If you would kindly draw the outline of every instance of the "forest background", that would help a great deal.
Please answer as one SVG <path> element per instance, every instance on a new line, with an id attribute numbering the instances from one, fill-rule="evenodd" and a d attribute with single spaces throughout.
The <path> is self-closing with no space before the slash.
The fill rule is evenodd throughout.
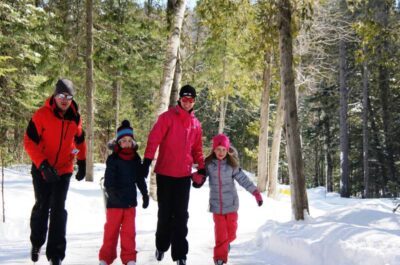
<path id="1" fill-rule="evenodd" d="M 292 23 L 295 81 L 306 187 L 326 186 L 328 191 L 340 191 L 342 196 L 375 197 L 397 197 L 400 191 L 400 63 L 400 4 L 393 0 L 292 0 L 293 16 Z M 258 183 L 262 190 L 268 189 L 274 170 L 279 183 L 289 184 L 289 177 L 285 137 L 282 133 L 281 90 L 279 35 L 279 13 L 275 1 L 213 0 L 198 0 L 195 6 L 186 9 L 180 38 L 179 52 L 172 91 L 184 84 L 192 84 L 199 92 L 195 107 L 196 115 L 203 125 L 205 153 L 209 154 L 211 137 L 221 131 L 227 134 L 239 152 L 242 168 L 266 176 L 266 183 Z M 66 77 L 73 81 L 77 90 L 76 98 L 85 121 L 88 114 L 86 78 L 87 63 L 86 16 L 86 2 L 82 0 L 1 0 L 0 5 L 0 134 L 1 161 L 3 166 L 30 162 L 24 151 L 22 141 L 27 124 L 33 113 L 53 91 L 57 78 Z M 114 137 L 117 124 L 123 119 L 130 119 L 140 146 L 139 152 L 143 154 L 148 133 L 157 116 L 158 98 L 165 68 L 166 52 L 171 29 L 171 14 L 180 1 L 93 0 L 93 7 L 93 96 L 93 161 L 103 163 L 108 155 L 107 142 Z M 343 178 L 348 181 L 348 190 L 342 190 Z M 261 160 L 260 151 L 266 151 L 267 157 Z M 261 145 L 262 136 L 266 136 L 267 145 Z M 272 159 L 277 150 L 279 159 Z M 261 171 L 264 164 L 268 169 Z"/>

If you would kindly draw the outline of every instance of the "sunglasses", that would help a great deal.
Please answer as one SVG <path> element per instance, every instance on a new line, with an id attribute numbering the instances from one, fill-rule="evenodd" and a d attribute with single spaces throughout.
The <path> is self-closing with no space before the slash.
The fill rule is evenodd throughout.
<path id="1" fill-rule="evenodd" d="M 56 97 L 63 100 L 64 99 L 68 100 L 72 100 L 73 98 L 73 96 L 72 95 L 58 94 L 57 93 Z"/>
<path id="2" fill-rule="evenodd" d="M 181 100 L 182 102 L 187 103 L 194 103 L 195 101 L 195 99 L 191 97 L 182 97 Z"/>

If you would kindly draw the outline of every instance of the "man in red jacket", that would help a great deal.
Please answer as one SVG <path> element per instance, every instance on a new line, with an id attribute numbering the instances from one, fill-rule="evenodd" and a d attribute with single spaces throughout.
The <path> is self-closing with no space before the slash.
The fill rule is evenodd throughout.
<path id="1" fill-rule="evenodd" d="M 188 217 L 188 208 L 191 178 L 195 187 L 199 187 L 205 182 L 205 169 L 202 145 L 202 130 L 201 125 L 197 118 L 194 116 L 193 109 L 196 97 L 196 91 L 191 85 L 185 85 L 180 89 L 178 105 L 161 114 L 152 129 L 149 135 L 145 152 L 143 166 L 144 170 L 143 174 L 147 176 L 150 164 L 154 157 L 158 147 L 159 151 L 154 170 L 156 174 L 157 184 L 158 214 L 158 219 L 156 235 L 156 259 L 160 261 L 163 257 L 164 253 L 171 245 L 171 254 L 172 258 L 178 265 L 182 265 L 186 264 L 186 256 L 188 252 L 188 243 L 186 239 L 188 231 L 187 225 Z M 192 176 L 192 164 L 198 164 L 198 171 Z"/>
<path id="2" fill-rule="evenodd" d="M 73 162 L 76 155 L 77 157 L 78 171 L 75 177 L 79 181 L 84 178 L 86 170 L 86 147 L 82 123 L 77 104 L 73 99 L 74 91 L 73 83 L 67 79 L 59 79 L 53 95 L 46 100 L 44 105 L 36 111 L 29 122 L 24 138 L 24 147 L 32 161 L 32 175 L 35 198 L 35 203 L 33 207 L 30 220 L 31 232 L 30 238 L 32 246 L 31 258 L 34 262 L 38 261 L 41 246 L 45 243 L 48 229 L 48 237 L 46 251 L 46 255 L 51 265 L 60 264 L 65 257 L 66 243 L 66 231 L 67 213 L 65 209 L 65 202 L 73 169 Z M 48 227 L 49 215 L 50 216 L 49 229 Z"/>

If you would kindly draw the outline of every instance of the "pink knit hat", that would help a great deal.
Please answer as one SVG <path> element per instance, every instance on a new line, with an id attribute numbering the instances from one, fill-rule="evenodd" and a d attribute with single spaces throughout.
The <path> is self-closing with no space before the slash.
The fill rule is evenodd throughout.
<path id="1" fill-rule="evenodd" d="M 213 150 L 217 148 L 218 146 L 222 146 L 229 150 L 230 145 L 230 141 L 228 137 L 224 134 L 219 134 L 215 136 L 214 136 L 212 140 L 213 140 Z"/>

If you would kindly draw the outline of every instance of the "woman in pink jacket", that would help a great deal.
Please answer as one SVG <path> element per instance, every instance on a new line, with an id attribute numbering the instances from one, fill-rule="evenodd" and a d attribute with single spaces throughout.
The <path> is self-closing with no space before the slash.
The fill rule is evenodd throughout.
<path id="1" fill-rule="evenodd" d="M 143 175 L 147 176 L 150 165 L 158 147 L 159 151 L 154 170 L 156 174 L 157 184 L 158 212 L 158 220 L 156 234 L 156 251 L 155 256 L 158 261 L 162 260 L 165 252 L 171 247 L 171 255 L 173 260 L 177 262 L 177 265 L 185 265 L 188 251 L 188 243 L 186 239 L 188 231 L 187 225 L 188 217 L 188 207 L 191 179 L 194 181 L 193 186 L 199 188 L 205 182 L 205 168 L 202 147 L 202 130 L 200 122 L 194 115 L 193 110 L 196 98 L 196 91 L 191 85 L 185 85 L 180 89 L 178 105 L 161 114 L 149 134 L 143 162 Z M 198 164 L 198 171 L 192 175 L 192 168 L 193 164 Z"/>

